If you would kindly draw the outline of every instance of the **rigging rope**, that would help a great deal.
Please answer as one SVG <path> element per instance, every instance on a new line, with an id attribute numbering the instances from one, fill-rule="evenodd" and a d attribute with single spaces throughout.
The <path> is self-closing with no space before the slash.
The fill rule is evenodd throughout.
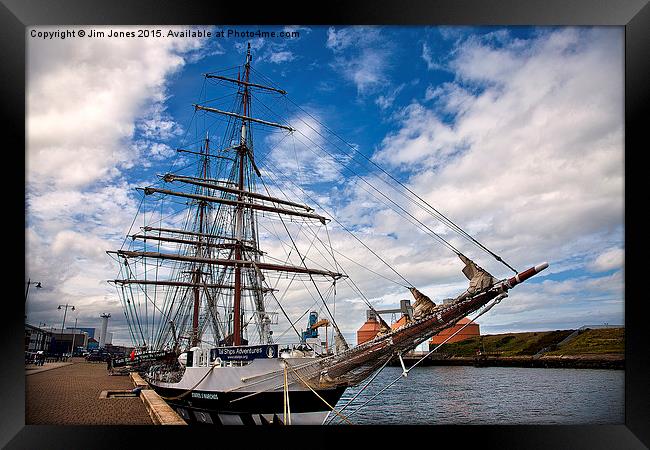
<path id="1" fill-rule="evenodd" d="M 302 378 L 293 368 L 286 360 L 284 362 L 286 366 L 290 368 L 302 383 L 307 387 L 321 400 L 336 414 L 351 425 L 353 424 L 343 415 L 339 413 L 341 412 L 336 411 L 334 407 L 332 406 L 321 396 L 304 380 Z M 285 377 L 286 380 L 286 374 Z"/>
<path id="2" fill-rule="evenodd" d="M 386 175 L 394 182 L 407 191 L 421 202 L 420 206 L 424 205 L 431 210 L 423 209 L 450 228 L 471 241 L 492 256 L 498 261 L 502 263 L 517 274 L 519 272 L 511 266 L 498 255 L 487 248 L 450 219 L 444 215 L 420 196 L 374 161 L 362 153 L 352 145 L 350 144 L 307 111 L 294 102 L 292 99 L 287 96 L 287 100 L 311 118 L 329 132 L 335 136 L 356 153 L 361 156 L 367 161 Z M 321 133 L 304 120 L 300 119 L 307 126 L 324 139 L 327 140 Z M 408 197 L 402 193 L 403 196 L 408 199 Z"/>
<path id="3" fill-rule="evenodd" d="M 403 192 L 397 189 L 395 191 L 421 208 L 430 215 L 460 235 L 476 245 L 516 273 L 519 272 L 511 266 L 498 255 L 494 253 L 434 207 L 411 189 L 370 158 L 365 155 L 320 121 L 316 117 L 296 103 L 287 95 L 283 96 L 297 108 L 313 120 L 324 129 L 340 140 L 346 146 L 391 179 L 391 180 L 417 199 L 420 203 L 417 202 Z M 297 118 L 319 136 L 326 141 L 330 142 L 325 136 L 303 119 L 299 117 Z M 338 145 L 333 144 L 335 148 L 341 151 L 354 159 L 354 155 L 344 151 Z M 251 69 L 257 74 L 270 81 L 272 80 L 256 69 Z M 264 103 L 260 101 L 261 104 L 270 110 Z M 320 148 L 333 157 L 330 153 L 326 151 Z"/>
<path id="4" fill-rule="evenodd" d="M 288 365 L 285 360 L 284 373 L 284 420 L 284 424 L 291 424 L 291 420 L 289 400 L 289 391 L 287 379 L 287 371 Z"/>
<path id="5" fill-rule="evenodd" d="M 362 181 L 379 194 L 398 208 L 418 223 L 429 232 L 430 235 L 435 238 L 441 243 L 449 248 L 453 252 L 459 255 L 460 253 L 454 246 L 410 213 L 409 212 L 371 184 L 346 164 L 341 164 L 344 168 L 353 174 L 357 179 Z M 334 160 L 338 162 L 337 157 L 328 151 L 308 136 L 298 130 L 296 130 L 316 147 L 317 147 Z M 305 120 L 299 119 L 310 128 L 326 140 L 320 133 L 304 121 Z M 298 139 L 297 140 L 317 156 L 319 155 L 303 142 Z M 264 103 L 258 100 L 258 102 L 266 108 L 270 110 Z M 334 164 L 330 161 L 327 161 L 332 165 Z M 297 139 L 294 135 L 293 134 L 294 139 Z M 365 188 L 364 190 L 369 193 Z"/>
<path id="6" fill-rule="evenodd" d="M 362 245 L 400 278 L 405 281 L 406 285 L 401 285 L 407 288 L 413 286 L 407 279 L 388 263 L 366 244 L 346 227 L 332 214 L 317 201 L 314 199 L 298 185 L 296 184 L 290 179 L 283 174 L 282 177 L 297 188 L 314 204 L 330 216 L 330 218 Z M 258 165 L 267 166 L 266 158 L 258 163 Z M 275 168 L 277 172 L 282 173 L 277 167 L 271 163 L 270 165 Z"/>
<path id="7" fill-rule="evenodd" d="M 408 285 L 404 285 L 393 280 L 391 280 L 377 273 L 358 263 L 360 265 L 370 271 L 392 282 L 408 289 L 412 284 L 403 276 L 398 272 L 391 266 L 382 258 L 355 235 L 351 232 L 335 218 L 331 214 L 327 213 L 332 217 L 332 219 L 336 222 L 346 231 L 354 238 L 359 242 L 368 250 L 373 254 L 390 269 L 404 280 Z M 364 301 L 369 308 L 374 311 L 375 310 L 373 306 L 365 296 L 361 290 L 357 287 L 353 280 L 348 276 L 344 269 L 334 262 L 347 277 L 345 282 L 352 282 L 354 285 L 357 291 L 361 296 Z M 323 210 L 327 211 L 323 208 L 304 191 L 301 187 L 296 185 L 307 197 Z M 270 195 L 268 188 L 263 180 L 261 180 L 268 194 Z M 314 233 L 315 238 L 316 238 L 325 246 L 323 242 L 318 238 L 316 233 Z M 330 312 L 328 307 L 328 312 L 334 321 L 333 315 Z M 286 231 L 286 226 L 283 220 L 283 224 Z M 304 258 L 300 258 L 303 262 L 304 265 Z M 331 251 L 335 251 L 332 247 Z M 337 253 L 342 254 L 338 250 Z M 298 251 L 297 246 L 295 251 Z M 329 232 L 328 234 L 328 240 L 329 238 Z M 352 261 L 356 263 L 356 262 L 348 258 Z M 334 322 L 334 328 L 336 325 Z M 292 237 L 289 235 L 290 239 Z M 298 253 L 300 257 L 300 253 L 298 252 Z M 282 193 L 286 196 L 286 194 Z M 331 246 L 331 239 L 330 244 Z M 294 245 L 295 248 L 295 242 Z"/>
<path id="8" fill-rule="evenodd" d="M 310 279 L 325 307 L 332 321 L 332 325 L 336 330 L 343 342 L 346 347 L 347 345 L 344 338 L 333 316 L 328 307 L 326 302 L 321 293 L 311 273 L 308 273 Z M 304 262 L 305 257 L 302 256 L 293 237 L 291 235 L 282 216 L 278 213 L 280 220 L 296 251 L 304 267 L 307 268 L 306 264 Z M 261 180 L 268 194 L 270 195 L 267 187 L 263 180 Z"/>
<path id="9" fill-rule="evenodd" d="M 385 362 L 373 375 L 368 381 L 362 389 L 358 392 L 344 405 L 338 410 L 338 414 L 342 411 L 354 401 L 371 383 L 379 374 L 391 360 L 393 358 L 388 358 Z M 330 423 L 334 420 L 334 416 L 324 422 L 323 425 Z"/>
<path id="10" fill-rule="evenodd" d="M 507 293 L 503 293 L 493 299 L 491 303 L 487 306 L 477 315 L 467 323 L 465 324 L 458 330 L 448 337 L 436 347 L 421 358 L 409 368 L 404 370 L 399 376 L 378 392 L 372 397 L 348 415 L 350 416 L 356 413 L 366 405 L 402 378 L 405 378 L 405 374 L 406 374 L 439 348 L 450 339 L 491 309 L 494 306 L 500 302 L 503 298 L 507 297 Z"/>
<path id="11" fill-rule="evenodd" d="M 385 194 L 370 184 L 356 171 L 349 164 L 341 162 L 339 158 L 344 158 L 343 154 L 350 158 L 346 161 L 355 161 L 358 165 L 360 160 L 354 156 L 357 154 L 363 158 L 367 163 L 361 162 L 359 166 L 355 164 L 355 168 L 368 167 L 368 162 L 399 186 L 417 199 L 420 203 L 400 190 L 394 188 L 397 192 L 409 201 L 421 207 L 430 215 L 440 222 L 467 239 L 470 239 L 473 243 L 489 253 L 499 261 L 503 263 L 515 272 L 517 271 L 510 266 L 497 255 L 492 252 L 458 226 L 458 225 L 445 216 L 414 192 L 406 185 L 392 175 L 370 158 L 365 155 L 352 145 L 348 143 L 340 136 L 331 130 L 310 113 L 298 105 L 291 99 L 287 97 L 288 101 L 313 120 L 312 124 L 300 117 L 297 118 L 324 140 L 330 143 L 341 152 L 337 155 L 332 153 L 318 143 L 314 141 L 311 137 L 300 132 L 302 136 L 332 158 L 331 162 L 335 161 L 344 166 L 345 170 L 352 173 L 356 178 L 369 186 L 393 205 L 418 223 L 440 241 L 457 254 L 460 255 L 460 252 L 446 240 Z M 351 235 L 386 266 L 404 281 L 406 285 L 390 279 L 368 268 L 337 251 L 333 249 L 329 235 L 329 230 L 326 228 L 332 259 L 336 268 L 340 267 L 333 252 L 338 253 L 354 263 L 363 267 L 377 275 L 403 287 L 408 288 L 413 285 L 402 275 L 397 271 L 353 233 L 331 215 L 330 215 L 343 229 Z M 149 334 L 148 326 L 150 321 L 148 317 L 148 308 L 147 301 L 151 301 L 147 292 L 146 285 L 144 289 L 145 304 L 128 304 L 133 310 L 132 315 L 134 315 L 141 335 L 143 335 L 142 326 L 138 312 L 142 313 L 142 307 L 144 306 L 144 312 L 145 334 Z M 296 139 L 301 144 L 306 145 L 306 143 L 294 135 L 293 146 L 293 150 L 298 166 L 299 177 L 302 179 L 303 176 L 296 149 Z M 321 132 L 323 129 L 325 134 L 329 133 L 337 138 L 353 151 L 351 152 L 343 148 L 324 136 Z M 229 97 L 231 94 L 214 99 L 206 100 L 204 98 L 207 77 L 204 81 L 199 95 L 203 103 L 213 100 L 220 100 Z M 153 302 L 154 308 L 151 319 L 151 336 L 153 340 L 153 330 L 155 322 L 155 310 L 159 310 L 155 299 L 157 291 L 154 288 L 154 298 Z M 321 293 L 312 276 L 310 275 L 311 280 L 326 308 L 329 314 L 329 309 Z M 291 236 L 284 221 L 280 215 L 282 223 L 298 253 L 300 255 L 295 242 Z M 227 119 L 226 121 L 228 130 L 232 127 L 232 133 L 235 133 L 233 120 Z M 196 110 L 195 110 L 190 123 L 194 122 L 198 128 L 198 120 L 195 120 L 196 116 Z M 146 260 L 145 260 L 144 267 L 145 281 L 148 273 Z M 268 106 L 258 99 L 258 102 L 265 108 L 272 112 Z M 186 139 L 190 127 L 187 127 L 184 135 L 182 141 Z M 311 198 L 300 186 L 296 185 L 307 197 Z M 386 183 L 386 180 L 374 174 L 371 174 L 380 180 Z M 162 264 L 154 266 L 157 273 Z M 139 210 L 143 207 L 144 201 L 143 195 Z M 325 245 L 315 232 L 315 236 L 325 247 Z M 262 179 L 262 182 L 268 194 L 268 188 Z M 128 287 L 133 297 L 133 292 L 130 284 Z M 177 316 L 184 304 L 177 309 Z M 368 305 L 372 307 L 364 295 L 364 299 Z M 270 160 L 270 151 L 265 157 Z M 363 189 L 367 192 L 377 198 L 374 194 L 365 189 Z M 321 127 L 315 127 L 311 125 L 317 123 Z M 302 264 L 305 265 L 304 258 L 301 256 Z M 287 135 L 286 135 L 279 141 L 282 142 Z M 131 229 L 135 223 L 135 219 L 131 225 Z M 204 122 L 207 115 L 203 115 Z M 162 201 L 161 203 L 161 217 L 162 215 Z M 145 251 L 147 245 L 145 240 Z M 212 124 L 217 123 L 216 119 Z M 160 248 L 160 241 L 157 246 Z M 165 301 L 167 304 L 167 295 Z M 208 83 L 213 84 L 209 80 Z M 294 185 L 293 181 L 289 180 Z M 318 202 L 315 202 L 319 207 Z M 128 271 L 131 272 L 131 267 Z M 333 317 L 330 312 L 330 317 Z M 204 322 L 203 326 L 207 325 Z"/>

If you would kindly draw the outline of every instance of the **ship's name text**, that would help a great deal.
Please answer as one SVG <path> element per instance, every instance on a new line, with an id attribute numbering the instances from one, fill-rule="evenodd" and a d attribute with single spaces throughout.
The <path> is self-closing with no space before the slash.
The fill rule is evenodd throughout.
<path id="1" fill-rule="evenodd" d="M 218 395 L 216 393 L 198 392 L 192 392 L 191 396 L 194 398 L 208 399 L 212 399 L 214 400 L 218 399 Z"/>

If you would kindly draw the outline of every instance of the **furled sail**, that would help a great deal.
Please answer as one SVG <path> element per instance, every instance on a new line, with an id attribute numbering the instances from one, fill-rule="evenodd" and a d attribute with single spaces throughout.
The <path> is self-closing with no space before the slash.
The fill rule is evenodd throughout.
<path id="1" fill-rule="evenodd" d="M 435 308 L 436 304 L 427 296 L 422 293 L 417 289 L 411 286 L 410 291 L 415 299 L 415 302 L 413 306 L 413 313 L 415 320 L 428 314 Z"/>
<path id="2" fill-rule="evenodd" d="M 468 289 L 464 293 L 459 296 L 459 298 L 464 298 L 473 295 L 486 289 L 494 285 L 498 280 L 471 260 L 462 254 L 458 254 L 460 258 L 466 266 L 462 269 L 463 274 L 467 277 L 470 282 Z"/>

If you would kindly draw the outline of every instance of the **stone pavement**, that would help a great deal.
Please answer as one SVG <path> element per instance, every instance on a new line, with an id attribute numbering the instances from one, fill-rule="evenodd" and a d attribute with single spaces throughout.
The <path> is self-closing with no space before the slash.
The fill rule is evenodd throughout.
<path id="1" fill-rule="evenodd" d="M 26 425 L 46 424 L 55 425 L 153 425 L 152 419 L 142 401 L 139 397 L 121 398 L 99 398 L 102 391 L 111 390 L 130 390 L 135 387 L 129 376 L 109 376 L 105 363 L 96 363 L 74 358 L 71 364 L 28 375 L 25 379 L 26 394 L 25 421 Z"/>
<path id="2" fill-rule="evenodd" d="M 49 362 L 45 363 L 41 366 L 31 364 L 25 366 L 25 375 L 29 375 L 49 370 L 65 366 L 73 364 L 71 362 Z"/>

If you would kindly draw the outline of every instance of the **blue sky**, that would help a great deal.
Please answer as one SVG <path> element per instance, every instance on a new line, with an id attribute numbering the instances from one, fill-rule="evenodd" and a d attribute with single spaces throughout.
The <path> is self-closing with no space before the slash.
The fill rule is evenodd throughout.
<path id="1" fill-rule="evenodd" d="M 299 31 L 299 38 L 251 39 L 254 69 L 287 91 L 290 102 L 269 100 L 298 131 L 292 145 L 299 145 L 304 187 L 391 264 L 434 300 L 457 294 L 467 286 L 458 259 L 365 191 L 362 182 L 328 166 L 327 158 L 301 144 L 300 137 L 308 136 L 332 151 L 341 143 L 329 129 L 381 166 L 520 270 L 547 260 L 552 266 L 541 276 L 512 291 L 510 298 L 480 320 L 483 333 L 573 328 L 587 324 L 624 323 L 623 243 L 623 28 L 439 27 L 249 27 L 239 30 Z M 111 312 L 116 341 L 126 343 L 128 336 L 114 288 L 104 283 L 118 271 L 104 250 L 119 248 L 141 200 L 134 187 L 146 185 L 178 161 L 175 149 L 193 134 L 193 107 L 203 86 L 203 73 L 241 65 L 248 40 L 223 38 L 93 39 L 42 40 L 28 37 L 28 115 L 26 261 L 30 278 L 42 281 L 45 288 L 31 293 L 27 306 L 28 322 L 60 325 L 58 303 L 75 303 L 80 326 L 99 326 L 99 313 Z M 407 296 L 403 289 L 351 264 L 349 272 L 377 307 L 390 307 Z M 341 328 L 354 344 L 354 333 L 365 319 L 365 305 L 342 287 L 336 299 Z M 288 150 L 261 129 L 255 153 L 277 164 Z M 452 241 L 498 278 L 510 275 L 507 269 L 462 240 Z M 339 227 L 331 227 L 335 242 L 359 260 L 371 260 Z M 375 177 L 378 171 L 353 159 L 355 170 L 398 202 L 401 198 Z M 294 294 L 295 309 L 300 312 L 308 302 Z M 374 260 L 372 268 L 390 277 L 385 266 Z M 403 205 L 423 221 L 414 205 Z"/>

